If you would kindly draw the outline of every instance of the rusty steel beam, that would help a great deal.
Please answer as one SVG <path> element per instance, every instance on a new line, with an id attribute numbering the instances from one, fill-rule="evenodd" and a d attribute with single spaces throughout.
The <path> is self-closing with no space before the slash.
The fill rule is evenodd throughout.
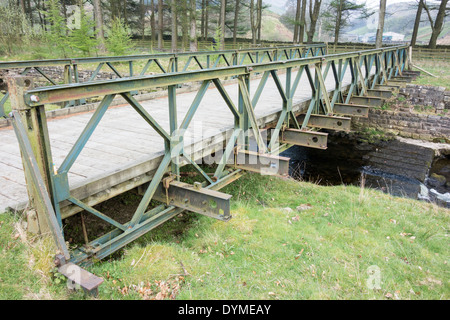
<path id="1" fill-rule="evenodd" d="M 199 184 L 192 185 L 178 181 L 172 181 L 166 187 L 162 182 L 158 187 L 153 197 L 155 200 L 186 210 L 197 213 L 223 221 L 227 221 L 231 219 L 230 206 L 230 200 L 232 196 L 221 192 L 201 187 Z"/>
<path id="2" fill-rule="evenodd" d="M 235 154 L 235 160 L 234 167 L 248 171 L 259 173 L 263 175 L 270 175 L 282 177 L 287 177 L 289 174 L 289 158 L 285 157 L 259 153 L 251 151 L 245 150 L 237 150 Z"/>
<path id="3" fill-rule="evenodd" d="M 334 113 L 340 115 L 348 116 L 363 117 L 368 117 L 369 111 L 369 106 L 362 105 L 348 104 L 339 103 L 335 103 L 334 108 Z"/>
<path id="4" fill-rule="evenodd" d="M 308 127 L 320 128 L 341 131 L 351 131 L 351 118 L 346 117 L 332 116 L 318 115 L 314 114 L 309 117 Z"/>
<path id="5" fill-rule="evenodd" d="M 306 131 L 298 129 L 286 129 L 282 131 L 280 139 L 281 142 L 293 145 L 302 146 L 326 150 L 327 148 L 327 139 L 328 133 L 319 132 L 313 131 Z"/>
<path id="6" fill-rule="evenodd" d="M 388 99 L 392 97 L 392 91 L 388 90 L 374 89 L 368 89 L 367 92 L 368 96 L 379 97 L 379 98 Z"/>
<path id="7" fill-rule="evenodd" d="M 379 97 L 367 96 L 352 96 L 349 101 L 349 104 L 362 105 L 364 105 L 376 107 L 380 107 L 383 105 L 384 101 L 384 99 Z"/>

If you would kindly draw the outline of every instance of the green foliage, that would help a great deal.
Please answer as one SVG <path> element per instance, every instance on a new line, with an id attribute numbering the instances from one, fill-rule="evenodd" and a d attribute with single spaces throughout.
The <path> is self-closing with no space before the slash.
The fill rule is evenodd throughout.
<path id="1" fill-rule="evenodd" d="M 213 38 L 215 42 L 216 43 L 211 45 L 211 50 L 220 50 L 220 49 L 222 46 L 222 31 L 220 27 L 218 26 L 215 31 Z"/>
<path id="2" fill-rule="evenodd" d="M 332 0 L 328 5 L 327 9 L 323 11 L 322 16 L 324 18 L 324 29 L 332 34 L 334 34 L 336 27 L 340 31 L 352 24 L 351 20 L 357 13 L 360 19 L 364 18 L 368 18 L 373 13 L 369 13 L 366 8 L 366 4 L 359 4 L 352 0 Z M 340 15 L 337 14 L 340 12 Z"/>
<path id="3" fill-rule="evenodd" d="M 98 42 L 93 31 L 95 23 L 86 13 L 83 6 L 81 7 L 80 28 L 72 30 L 69 40 L 70 47 L 77 49 L 82 51 L 83 55 L 90 55 L 92 51 L 96 49 Z"/>
<path id="4" fill-rule="evenodd" d="M 135 46 L 132 42 L 130 31 L 129 29 L 122 19 L 116 17 L 112 22 L 111 27 L 108 33 L 108 36 L 105 42 L 106 47 L 109 52 L 115 55 L 124 55 L 129 54 L 129 51 Z"/>
<path id="5" fill-rule="evenodd" d="M 6 5 L 0 5 L 0 54 L 13 54 L 16 47 L 21 48 L 26 44 L 27 44 L 32 34 L 31 28 L 27 20 L 25 15 L 17 5 L 11 4 Z"/>
<path id="6" fill-rule="evenodd" d="M 67 35 L 68 29 L 63 16 L 60 11 L 61 3 L 57 0 L 49 0 L 48 3 L 47 11 L 42 13 L 46 15 L 46 16 L 51 25 L 49 29 L 45 34 L 50 44 L 64 55 L 64 57 L 67 57 L 67 53 L 66 49 L 68 45 L 68 40 Z"/>

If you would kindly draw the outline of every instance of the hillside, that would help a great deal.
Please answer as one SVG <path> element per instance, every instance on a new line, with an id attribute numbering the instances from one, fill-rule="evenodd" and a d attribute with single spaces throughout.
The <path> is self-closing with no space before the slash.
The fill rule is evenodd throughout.
<path id="1" fill-rule="evenodd" d="M 387 11 L 385 23 L 385 32 L 392 32 L 404 34 L 406 41 L 410 40 L 414 24 L 417 8 L 417 4 L 414 2 L 410 3 L 397 3 L 388 5 L 386 11 Z M 348 33 L 360 35 L 376 32 L 378 17 L 377 12 L 368 19 L 363 21 L 358 19 L 353 19 L 352 27 L 345 30 Z M 428 42 L 431 33 L 431 29 L 425 11 L 422 14 L 422 21 L 420 24 L 418 36 L 418 41 Z M 446 24 L 444 25 L 444 29 L 440 36 L 442 40 L 438 40 L 438 44 L 445 44 L 441 42 L 450 41 L 443 39 L 448 35 L 450 35 L 450 16 L 446 18 Z"/>
<path id="2" fill-rule="evenodd" d="M 281 23 L 280 19 L 280 15 L 277 14 L 268 10 L 264 10 L 262 18 L 262 40 L 273 41 L 292 41 L 293 37 L 293 32 L 287 28 L 284 24 Z M 251 30 L 246 34 L 246 38 L 251 38 Z"/>

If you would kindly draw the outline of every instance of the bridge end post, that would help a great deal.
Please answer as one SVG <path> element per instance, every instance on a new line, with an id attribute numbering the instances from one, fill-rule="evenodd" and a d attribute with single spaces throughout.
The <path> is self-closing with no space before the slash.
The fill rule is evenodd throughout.
<path id="1" fill-rule="evenodd" d="M 12 112 L 17 112 L 20 116 L 25 130 L 31 145 L 31 148 L 34 155 L 49 195 L 52 194 L 50 186 L 51 182 L 50 170 L 51 166 L 50 147 L 48 141 L 48 135 L 45 109 L 43 105 L 31 108 L 25 102 L 24 97 L 24 93 L 28 90 L 32 89 L 34 85 L 31 77 L 20 76 L 6 78 L 10 97 Z M 50 229 L 46 215 L 47 213 L 45 208 L 39 200 L 38 187 L 33 184 L 30 169 L 27 167 L 25 157 L 27 156 L 20 145 L 21 150 L 21 154 L 28 194 L 31 208 L 27 213 L 28 231 L 39 234 L 48 233 Z"/>

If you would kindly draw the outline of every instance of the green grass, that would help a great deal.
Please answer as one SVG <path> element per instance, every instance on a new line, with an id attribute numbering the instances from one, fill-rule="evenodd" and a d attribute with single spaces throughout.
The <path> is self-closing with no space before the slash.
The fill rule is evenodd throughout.
<path id="1" fill-rule="evenodd" d="M 109 259 L 96 263 L 88 269 L 106 280 L 100 289 L 99 299 L 352 299 L 449 299 L 448 256 L 449 210 L 422 202 L 390 196 L 377 191 L 350 186 L 326 187 L 308 183 L 249 174 L 221 191 L 232 194 L 232 219 L 226 223 L 190 213 L 184 213 L 137 240 Z M 81 292 L 70 293 L 63 284 L 54 282 L 45 267 L 51 254 L 37 254 L 19 239 L 14 239 L 15 230 L 13 225 L 18 219 L 3 213 L 0 218 L 3 222 L 0 232 L 2 247 L 0 297 L 7 299 L 19 299 L 25 297 L 41 298 L 40 293 L 58 299 L 83 299 Z M 370 289 L 367 285 L 373 265 L 380 269 L 381 289 Z M 302 204 L 310 204 L 310 209 L 297 212 L 296 207 Z M 34 267 L 28 268 L 31 259 Z M 294 211 L 282 209 L 289 207 Z"/>
<path id="2" fill-rule="evenodd" d="M 421 72 L 421 76 L 414 81 L 414 84 L 426 85 L 435 86 L 445 87 L 447 91 L 450 90 L 450 62 L 441 60 L 443 61 L 435 60 L 437 61 L 429 60 L 415 60 L 414 58 L 413 63 L 419 67 L 431 73 L 436 76 L 436 78 Z M 414 67 L 413 70 L 420 71 Z"/>

